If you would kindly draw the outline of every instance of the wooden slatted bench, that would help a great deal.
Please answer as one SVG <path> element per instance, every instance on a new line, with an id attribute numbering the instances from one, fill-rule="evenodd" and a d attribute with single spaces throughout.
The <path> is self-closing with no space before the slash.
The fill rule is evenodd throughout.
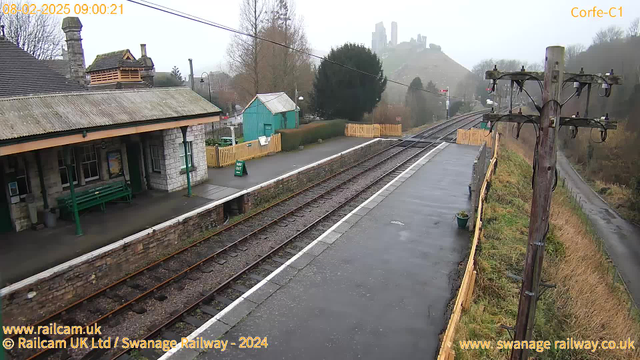
<path id="1" fill-rule="evenodd" d="M 124 198 L 126 202 L 131 202 L 132 192 L 126 181 L 120 181 L 77 192 L 75 194 L 77 207 L 78 211 L 100 205 L 102 211 L 105 212 L 105 204 L 108 202 Z M 73 218 L 73 206 L 70 194 L 68 195 L 56 198 L 57 203 L 62 212 L 66 214 L 71 214 L 71 218 Z"/>

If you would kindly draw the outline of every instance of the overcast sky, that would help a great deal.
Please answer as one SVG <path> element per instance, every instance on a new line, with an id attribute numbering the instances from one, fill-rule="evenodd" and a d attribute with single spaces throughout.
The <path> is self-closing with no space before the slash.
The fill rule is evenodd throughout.
<path id="1" fill-rule="evenodd" d="M 588 46 L 597 30 L 615 24 L 626 30 L 630 22 L 640 15 L 640 0 L 626 0 L 586 2 L 582 0 L 545 0 L 539 1 L 503 0 L 482 1 L 478 0 L 459 1 L 444 0 L 369 0 L 365 1 L 325 0 L 319 1 L 297 0 L 296 13 L 303 18 L 308 39 L 312 49 L 327 51 L 346 42 L 355 42 L 370 46 L 375 23 L 383 21 L 390 39 L 391 21 L 398 21 L 398 42 L 407 41 L 419 33 L 427 36 L 427 42 L 440 45 L 445 53 L 468 69 L 485 58 L 515 58 L 531 62 L 543 60 L 545 46 L 581 43 Z M 193 59 L 195 76 L 199 76 L 203 71 L 225 69 L 226 50 L 231 36 L 228 32 L 166 14 L 125 1 L 115 1 L 101 1 L 101 3 L 124 3 L 124 15 L 80 15 L 84 27 L 82 35 L 87 65 L 91 63 L 97 54 L 128 48 L 137 58 L 140 54 L 139 43 L 146 43 L 149 56 L 153 58 L 157 71 L 169 71 L 176 64 L 185 76 L 188 72 L 188 57 Z M 232 27 L 238 28 L 240 0 L 154 0 L 159 4 Z M 594 6 L 607 11 L 612 7 L 622 8 L 622 17 L 610 18 L 573 18 L 571 8 L 590 9 Z M 68 3 L 92 3 L 85 0 Z"/>

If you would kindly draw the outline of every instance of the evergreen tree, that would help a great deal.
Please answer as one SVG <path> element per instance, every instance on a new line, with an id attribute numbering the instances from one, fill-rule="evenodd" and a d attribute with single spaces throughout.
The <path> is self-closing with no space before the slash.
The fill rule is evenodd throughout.
<path id="1" fill-rule="evenodd" d="M 171 71 L 171 73 L 170 73 L 173 78 L 179 82 L 179 84 L 183 84 L 184 80 L 177 66 L 174 66 Z"/>
<path id="2" fill-rule="evenodd" d="M 421 79 L 418 76 L 411 81 L 405 97 L 405 106 L 409 108 L 411 112 L 411 126 L 414 127 L 422 125 L 430 121 L 431 115 L 427 108 L 427 101 L 426 96 Z"/>
<path id="3" fill-rule="evenodd" d="M 326 59 L 322 61 L 319 68 L 314 81 L 312 100 L 316 113 L 324 118 L 343 118 L 353 121 L 360 121 L 365 113 L 371 112 L 379 101 L 386 87 L 387 80 L 383 73 L 382 64 L 379 58 L 367 48 L 362 45 L 348 43 L 331 51 Z M 354 69 L 349 69 L 331 62 L 331 61 L 345 65 Z M 352 70 L 356 69 L 362 72 Z"/>

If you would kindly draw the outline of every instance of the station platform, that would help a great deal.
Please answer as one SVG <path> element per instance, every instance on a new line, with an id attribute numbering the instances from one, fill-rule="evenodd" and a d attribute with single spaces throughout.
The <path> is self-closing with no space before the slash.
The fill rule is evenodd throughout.
<path id="1" fill-rule="evenodd" d="M 186 190 L 169 193 L 152 190 L 137 194 L 131 204 L 117 203 L 108 203 L 104 213 L 98 210 L 81 214 L 81 224 L 84 235 L 76 237 L 74 222 L 59 219 L 56 228 L 46 228 L 39 231 L 27 230 L 16 233 L 4 233 L 0 235 L 0 288 L 28 277 L 90 252 L 156 225 L 216 201 L 323 159 L 342 152 L 372 140 L 363 138 L 338 137 L 321 143 L 307 146 L 302 150 L 290 152 L 281 152 L 274 155 L 246 161 L 249 173 L 243 177 L 233 177 L 234 166 L 217 169 L 210 168 L 207 181 L 192 188 L 193 197 L 186 197 Z"/>
<path id="2" fill-rule="evenodd" d="M 207 183 L 213 185 L 236 189 L 238 191 L 247 189 L 300 168 L 370 141 L 370 138 L 360 138 L 343 136 L 325 140 L 324 142 L 305 145 L 303 150 L 299 150 L 287 152 L 281 152 L 271 155 L 255 159 L 245 161 L 248 171 L 248 175 L 241 177 L 234 177 L 234 167 L 230 166 L 219 168 L 208 168 L 209 179 Z"/>
<path id="3" fill-rule="evenodd" d="M 458 266 L 468 251 L 471 233 L 456 226 L 455 213 L 471 208 L 468 186 L 478 147 L 443 143 L 433 150 L 324 233 L 307 247 L 189 336 L 190 339 L 229 340 L 225 352 L 216 349 L 200 350 L 175 347 L 160 359 L 184 360 L 199 359 L 375 359 L 436 358 L 440 332 L 445 328 L 447 307 L 457 288 Z M 242 349 L 238 347 L 241 336 L 267 338 L 268 348 Z"/>

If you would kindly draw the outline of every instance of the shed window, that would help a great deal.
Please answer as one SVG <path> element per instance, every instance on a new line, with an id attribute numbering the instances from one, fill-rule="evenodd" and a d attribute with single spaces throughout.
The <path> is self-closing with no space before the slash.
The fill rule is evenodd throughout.
<path id="1" fill-rule="evenodd" d="M 187 155 L 189 163 L 189 167 L 192 167 L 193 165 L 192 144 L 192 142 L 187 142 Z M 179 145 L 180 149 L 180 153 L 181 169 L 185 169 L 186 168 L 185 164 L 184 143 L 180 143 Z"/>
<path id="2" fill-rule="evenodd" d="M 161 164 L 163 159 L 163 155 L 161 147 L 157 145 L 150 145 L 151 161 L 151 163 L 152 171 L 160 173 L 161 171 Z M 182 153 L 184 153 L 184 149 L 183 148 Z M 183 163 L 184 162 L 184 158 L 182 158 Z M 182 143 L 180 146 L 184 147 L 183 146 Z"/>
<path id="3" fill-rule="evenodd" d="M 88 145 L 81 148 L 81 158 L 82 160 L 81 165 L 85 181 L 89 181 L 99 179 L 98 157 L 96 151 L 95 146 Z"/>
<path id="4" fill-rule="evenodd" d="M 67 168 L 64 163 L 64 159 L 62 150 L 58 150 L 58 162 L 59 172 L 61 183 L 63 187 L 69 186 L 69 181 Z M 72 168 L 73 180 L 74 184 L 77 184 L 77 174 L 76 165 L 75 152 L 72 152 L 72 164 L 73 170 Z"/>

